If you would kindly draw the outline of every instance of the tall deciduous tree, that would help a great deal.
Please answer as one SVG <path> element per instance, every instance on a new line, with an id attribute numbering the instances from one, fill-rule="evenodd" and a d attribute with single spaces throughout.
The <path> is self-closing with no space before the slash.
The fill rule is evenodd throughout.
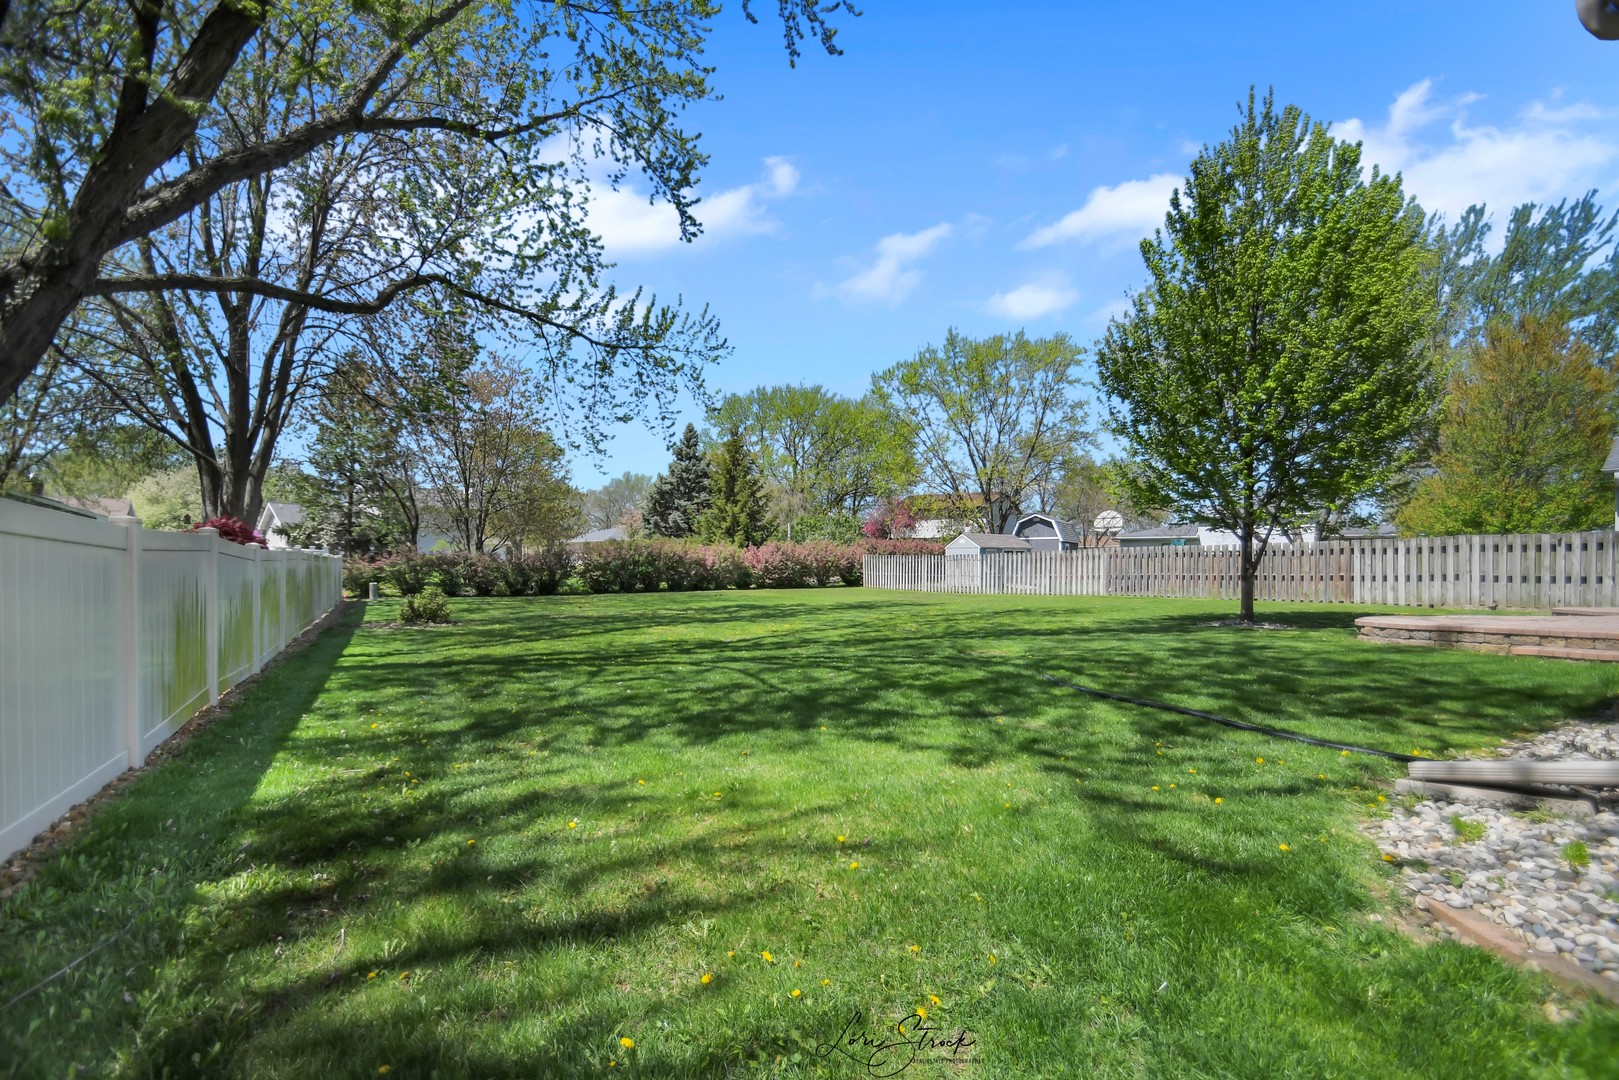
<path id="1" fill-rule="evenodd" d="M 1418 534 L 1507 533 L 1595 529 L 1612 519 L 1613 491 L 1610 478 L 1602 472 L 1614 427 L 1610 412 L 1619 378 L 1598 363 L 1594 349 L 1574 334 L 1564 319 L 1528 317 L 1515 323 L 1502 319 L 1488 324 L 1484 342 L 1453 368 L 1439 430 L 1439 447 L 1432 473 L 1424 477 L 1396 519 L 1402 530 Z"/>
<path id="2" fill-rule="evenodd" d="M 120 3 L 26 0 L 0 9 L 0 402 L 43 360 L 59 328 L 86 296 L 176 289 L 233 294 L 245 289 L 338 314 L 373 313 L 418 288 L 439 285 L 517 320 L 551 363 L 604 388 L 629 375 L 631 405 L 716 348 L 711 321 L 653 305 L 621 304 L 600 286 L 599 247 L 579 221 L 579 192 L 588 158 L 606 157 L 611 183 L 638 169 L 678 212 L 684 236 L 696 235 L 694 179 L 705 158 L 677 118 L 687 104 L 712 96 L 701 54 L 717 6 L 705 0 L 659 0 L 633 5 L 314 0 L 304 3 L 248 3 L 232 0 Z M 422 233 L 402 233 L 397 253 L 345 296 L 324 296 L 278 283 L 246 282 L 205 264 L 169 269 L 135 265 L 125 255 L 138 241 L 192 214 L 228 187 L 281 168 L 345 140 L 410 147 L 448 167 L 403 184 L 379 175 L 379 186 L 395 198 L 460 186 L 461 165 L 498 158 L 503 183 L 470 186 L 459 260 L 419 258 L 412 244 Z M 272 134 L 241 126 L 230 94 L 264 84 L 297 106 L 298 123 Z M 826 8 L 815 0 L 779 0 L 790 57 L 807 33 L 835 54 Z M 556 139 L 573 142 L 572 169 L 541 149 Z M 576 343 L 593 352 L 587 365 L 568 361 Z"/>
<path id="3" fill-rule="evenodd" d="M 1122 492 L 1141 508 L 1172 510 L 1187 520 L 1233 531 L 1241 541 L 1241 620 L 1253 621 L 1256 567 L 1273 532 L 1348 505 L 1402 468 L 1411 456 L 1412 434 L 1431 407 L 1437 380 L 1421 346 L 1430 329 L 1435 299 L 1422 278 L 1427 252 L 1422 211 L 1404 197 L 1398 177 L 1362 175 L 1359 145 L 1341 144 L 1292 105 L 1278 112 L 1270 96 L 1257 103 L 1253 93 L 1228 139 L 1197 156 L 1184 187 L 1173 194 L 1163 228 L 1140 246 L 1151 281 L 1134 299 L 1131 313 L 1111 321 L 1097 357 L 1100 384 L 1108 395 L 1111 426 L 1130 454 Z"/>
<path id="4" fill-rule="evenodd" d="M 715 452 L 709 488 L 710 498 L 708 507 L 699 518 L 697 532 L 705 541 L 743 546 L 761 543 L 770 533 L 763 481 L 754 457 L 739 429 L 733 427 Z"/>
<path id="5" fill-rule="evenodd" d="M 874 392 L 890 417 L 906 431 L 914 446 L 923 476 L 956 504 L 981 506 L 990 532 L 1002 532 L 1007 521 L 1007 503 L 1015 514 L 1040 486 L 1050 483 L 1061 460 L 1089 442 L 1083 403 L 1078 399 L 1080 347 L 1063 334 L 1033 340 L 1020 333 L 973 340 L 951 329 L 941 349 L 929 345 L 915 356 L 873 377 Z"/>
<path id="6" fill-rule="evenodd" d="M 619 476 L 610 480 L 600 488 L 585 493 L 582 500 L 582 509 L 586 522 L 591 528 L 602 529 L 621 527 L 632 533 L 637 532 L 643 527 L 646 504 L 654 480 L 651 476 L 626 471 Z"/>
<path id="7" fill-rule="evenodd" d="M 761 387 L 746 394 L 727 396 L 715 413 L 714 424 L 719 431 L 740 428 L 784 514 L 795 518 L 815 514 L 858 516 L 880 498 L 902 491 L 914 477 L 915 467 L 907 426 L 900 424 L 871 396 L 855 399 L 833 394 L 819 385 Z"/>
<path id="8" fill-rule="evenodd" d="M 695 535 L 701 515 L 707 510 L 710 502 L 710 464 L 702 451 L 698 433 L 694 425 L 688 423 L 680 439 L 673 448 L 673 457 L 668 471 L 655 480 L 649 493 L 645 515 L 646 528 L 652 535 L 678 539 Z"/>

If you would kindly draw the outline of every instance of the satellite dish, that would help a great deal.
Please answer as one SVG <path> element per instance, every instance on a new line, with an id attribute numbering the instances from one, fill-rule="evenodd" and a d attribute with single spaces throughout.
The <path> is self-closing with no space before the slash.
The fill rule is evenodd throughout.
<path id="1" fill-rule="evenodd" d="M 1116 510 L 1106 510 L 1097 515 L 1093 523 L 1093 529 L 1098 533 L 1106 535 L 1114 534 L 1122 530 L 1124 526 L 1124 520 L 1121 513 Z"/>
<path id="2" fill-rule="evenodd" d="M 1576 0 L 1576 9 L 1581 22 L 1592 35 L 1601 40 L 1619 40 L 1619 3 L 1614 0 Z"/>

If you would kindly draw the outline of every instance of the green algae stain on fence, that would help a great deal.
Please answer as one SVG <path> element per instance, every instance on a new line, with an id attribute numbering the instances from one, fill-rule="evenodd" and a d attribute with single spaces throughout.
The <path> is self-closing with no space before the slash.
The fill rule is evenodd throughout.
<path id="1" fill-rule="evenodd" d="M 231 592 L 228 602 L 225 590 L 221 588 L 219 629 L 218 666 L 222 685 L 232 685 L 246 675 L 253 662 L 253 632 L 252 581 L 244 580 Z"/>
<path id="2" fill-rule="evenodd" d="M 171 636 L 171 662 L 164 667 L 164 685 L 160 700 L 162 711 L 159 723 L 191 712 L 207 701 L 207 649 L 205 600 L 199 583 L 189 581 L 177 590 L 170 603 L 168 620 Z"/>
<path id="3" fill-rule="evenodd" d="M 267 654 L 277 652 L 282 643 L 281 634 L 281 592 L 277 575 L 280 569 L 272 570 L 273 564 L 266 563 L 260 586 L 261 627 L 263 631 L 261 646 Z"/>

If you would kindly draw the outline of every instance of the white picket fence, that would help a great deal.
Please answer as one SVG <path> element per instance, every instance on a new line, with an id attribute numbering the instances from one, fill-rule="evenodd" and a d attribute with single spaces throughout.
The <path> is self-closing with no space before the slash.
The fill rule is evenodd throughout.
<path id="1" fill-rule="evenodd" d="M 1619 606 L 1614 531 L 1580 533 L 1345 540 L 1270 548 L 1262 560 L 1256 578 L 1256 599 L 1463 608 L 1545 609 L 1555 606 Z M 1067 552 L 988 553 L 978 557 L 907 555 L 867 555 L 864 560 L 864 585 L 874 588 L 961 593 L 1060 595 L 1121 595 L 1159 597 L 1236 599 L 1240 588 L 1239 552 L 1233 548 L 1163 547 L 1101 548 Z"/>
<path id="2" fill-rule="evenodd" d="M 333 607 L 341 597 L 341 560 L 315 551 L 261 549 L 220 540 L 213 530 L 185 533 L 145 530 L 132 517 L 105 521 L 0 498 L 0 859 L 19 850 L 52 821 L 145 757 L 194 713 L 272 659 L 295 636 Z"/>

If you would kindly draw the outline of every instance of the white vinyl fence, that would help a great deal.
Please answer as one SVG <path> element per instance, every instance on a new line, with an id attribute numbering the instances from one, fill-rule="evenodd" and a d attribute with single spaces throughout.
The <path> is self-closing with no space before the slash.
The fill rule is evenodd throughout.
<path id="1" fill-rule="evenodd" d="M 61 814 L 146 757 L 194 713 L 262 666 L 341 599 L 341 559 L 317 551 L 263 549 L 222 541 L 212 529 L 192 534 L 142 529 L 134 518 L 96 519 L 0 498 L 0 859 L 19 850 Z"/>
<path id="2" fill-rule="evenodd" d="M 1269 548 L 1256 577 L 1256 599 L 1264 601 L 1307 601 L 1463 608 L 1545 609 L 1555 606 L 1619 606 L 1614 531 L 1582 533 L 1343 540 Z M 1105 595 L 1237 599 L 1240 586 L 1240 554 L 1236 549 L 1162 546 L 1053 552 L 990 553 L 975 557 L 908 555 L 867 555 L 864 561 L 864 585 L 875 588 L 962 593 L 1062 595 Z"/>

